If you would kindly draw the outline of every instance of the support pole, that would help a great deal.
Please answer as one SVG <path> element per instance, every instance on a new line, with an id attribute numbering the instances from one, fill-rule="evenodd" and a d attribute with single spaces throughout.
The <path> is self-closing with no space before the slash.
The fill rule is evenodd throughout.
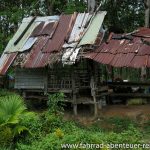
<path id="1" fill-rule="evenodd" d="M 96 87 L 97 89 L 96 84 L 96 80 L 97 82 L 96 77 L 96 73 L 97 71 L 95 62 L 92 61 L 90 64 L 91 76 L 90 84 L 91 90 L 91 94 L 93 98 L 94 106 L 94 116 L 96 117 L 98 114 L 98 108 L 96 96 Z"/>
<path id="2" fill-rule="evenodd" d="M 97 107 L 96 94 L 95 89 L 94 76 L 92 74 L 90 83 L 91 89 L 91 94 L 93 98 L 94 102 L 94 116 L 96 117 L 98 113 Z"/>
<path id="3" fill-rule="evenodd" d="M 72 87 L 73 101 L 73 111 L 75 116 L 77 116 L 77 104 L 76 93 L 75 80 L 74 68 L 73 66 L 72 73 Z"/>

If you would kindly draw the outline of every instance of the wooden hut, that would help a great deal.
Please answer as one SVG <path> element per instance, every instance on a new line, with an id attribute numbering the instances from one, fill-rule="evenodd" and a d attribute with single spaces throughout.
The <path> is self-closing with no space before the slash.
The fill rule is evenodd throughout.
<path id="1" fill-rule="evenodd" d="M 15 88 L 19 90 L 23 91 L 25 97 L 28 98 L 45 98 L 45 94 L 49 93 L 62 92 L 67 96 L 66 99 L 67 101 L 72 103 L 74 107 L 74 113 L 77 114 L 77 105 L 82 103 L 85 104 L 93 104 L 95 107 L 95 114 L 97 114 L 97 106 L 98 102 L 95 96 L 96 84 L 96 80 L 99 80 L 100 72 L 96 67 L 96 65 L 88 59 L 83 59 L 83 54 L 84 54 L 94 49 L 100 45 L 103 39 L 104 33 L 102 26 L 106 11 L 100 11 L 92 14 L 88 13 L 75 13 L 71 15 L 52 16 L 42 17 L 34 17 L 24 18 L 18 30 L 8 44 L 1 57 L 0 62 L 0 74 L 5 74 L 10 66 L 13 66 L 15 70 Z"/>

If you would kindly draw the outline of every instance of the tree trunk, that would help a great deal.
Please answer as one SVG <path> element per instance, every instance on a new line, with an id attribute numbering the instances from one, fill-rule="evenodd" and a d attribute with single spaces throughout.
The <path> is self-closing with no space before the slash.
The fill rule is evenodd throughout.
<path id="1" fill-rule="evenodd" d="M 95 11 L 95 8 L 96 4 L 95 0 L 88 0 L 88 12 L 91 13 Z"/>
<path id="2" fill-rule="evenodd" d="M 149 26 L 150 22 L 150 0 L 144 0 L 145 10 L 145 27 L 148 27 L 149 29 L 150 24 Z"/>
<path id="3" fill-rule="evenodd" d="M 52 15 L 53 13 L 53 1 L 46 0 L 47 10 L 47 15 Z"/>
<path id="4" fill-rule="evenodd" d="M 150 0 L 144 0 L 145 10 L 145 27 L 149 28 L 150 22 Z M 144 81 L 145 81 L 145 80 L 147 76 L 146 68 L 144 67 L 142 67 L 141 70 L 141 80 Z"/>

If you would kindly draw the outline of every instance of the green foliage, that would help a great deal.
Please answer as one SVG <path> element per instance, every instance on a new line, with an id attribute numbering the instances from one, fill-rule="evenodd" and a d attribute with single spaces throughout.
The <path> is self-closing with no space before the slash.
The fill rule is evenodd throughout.
<path id="1" fill-rule="evenodd" d="M 3 127 L 3 129 L 1 126 L 0 131 L 0 136 L 1 134 L 0 139 L 0 145 L 3 146 L 8 146 L 12 144 L 13 140 L 13 134 L 11 128 L 7 127 Z"/>
<path id="2" fill-rule="evenodd" d="M 14 93 L 4 89 L 0 89 L 0 98 L 2 97 L 11 96 L 9 95 L 14 95 Z"/>
<path id="3" fill-rule="evenodd" d="M 58 93 L 54 94 L 48 95 L 48 103 L 47 101 L 48 109 L 49 113 L 53 113 L 58 114 L 56 113 L 61 113 L 65 110 L 63 109 L 64 103 L 64 94 L 62 93 Z"/>
<path id="4" fill-rule="evenodd" d="M 95 131 L 98 129 L 93 130 L 89 130 L 85 128 L 80 128 L 76 123 L 67 121 L 65 122 L 63 122 L 63 126 L 60 127 L 55 129 L 55 130 L 45 136 L 44 136 L 39 140 L 34 140 L 30 145 L 28 144 L 22 143 L 18 143 L 17 148 L 20 150 L 27 150 L 25 149 L 32 150 L 40 149 L 45 150 L 50 150 L 55 149 L 60 150 L 61 148 L 61 144 L 67 143 L 68 144 L 91 143 L 95 143 L 107 145 L 109 143 L 132 143 L 132 144 L 137 143 L 141 143 L 142 136 L 138 129 L 133 126 L 132 124 L 130 125 L 129 125 L 128 129 L 124 131 L 119 133 L 111 132 L 99 132 Z"/>
<path id="5" fill-rule="evenodd" d="M 146 99 L 138 98 L 133 98 L 135 99 L 130 99 L 128 100 L 127 105 L 138 105 L 147 104 L 147 103 Z"/>
<path id="6" fill-rule="evenodd" d="M 64 10 L 66 14 L 70 14 L 76 12 L 85 12 L 86 10 L 86 5 L 85 1 L 81 0 L 70 0 L 66 5 L 64 9 Z"/>
<path id="7" fill-rule="evenodd" d="M 105 10 L 107 11 L 107 15 L 105 21 L 108 27 L 112 27 L 116 29 L 116 30 L 121 29 L 125 32 L 129 32 L 136 29 L 136 28 L 140 26 L 144 26 L 144 13 L 145 7 L 144 9 L 144 4 L 143 0 L 134 1 L 128 0 L 121 1 L 117 0 L 115 1 L 109 0 L 105 0 L 102 5 L 101 8 L 101 10 Z"/>
<path id="8" fill-rule="evenodd" d="M 6 96 L 1 97 L 0 104 L 0 131 L 2 136 L 1 137 L 1 145 L 7 145 L 8 143 L 10 144 L 14 139 L 15 138 L 22 134 L 20 133 L 26 133 L 24 132 L 30 133 L 29 129 L 25 126 L 22 125 L 22 122 L 25 122 L 25 119 L 31 116 L 34 113 L 28 112 L 25 110 L 27 109 L 24 103 L 22 98 L 19 95 L 15 94 L 14 95 Z"/>

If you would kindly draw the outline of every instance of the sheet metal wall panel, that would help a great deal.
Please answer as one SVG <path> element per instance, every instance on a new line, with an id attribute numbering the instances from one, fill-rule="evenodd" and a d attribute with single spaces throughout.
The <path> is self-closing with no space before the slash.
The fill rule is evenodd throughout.
<path id="1" fill-rule="evenodd" d="M 68 29 L 69 31 L 71 21 L 75 21 L 73 20 L 72 19 L 72 15 L 62 15 L 60 18 L 57 28 L 57 29 L 54 34 L 52 39 L 49 40 L 48 43 L 43 51 L 44 52 L 49 52 L 60 51 L 60 49 L 64 43 L 66 38 L 68 34 Z"/>
<path id="2" fill-rule="evenodd" d="M 90 44 L 94 44 L 96 40 L 98 34 L 101 28 L 104 18 L 106 14 L 106 12 L 104 11 L 102 12 L 98 12 L 91 22 L 88 29 L 87 30 L 85 34 L 79 44 L 80 46 L 83 45 Z"/>
<path id="3" fill-rule="evenodd" d="M 44 69 L 17 69 L 15 73 L 15 88 L 18 89 L 44 89 L 45 85 L 45 78 L 46 74 Z"/>

